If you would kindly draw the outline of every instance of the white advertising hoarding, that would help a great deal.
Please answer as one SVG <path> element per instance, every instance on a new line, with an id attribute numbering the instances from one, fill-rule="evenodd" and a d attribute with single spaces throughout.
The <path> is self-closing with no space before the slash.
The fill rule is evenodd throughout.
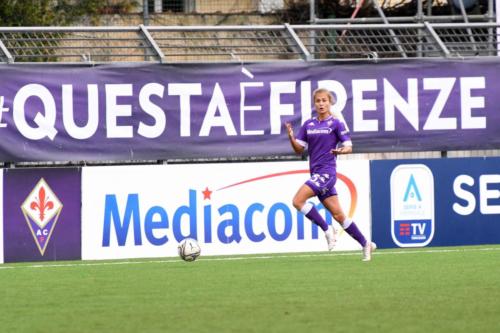
<path id="1" fill-rule="evenodd" d="M 85 167 L 82 172 L 82 259 L 109 259 L 177 256 L 177 243 L 187 236 L 198 239 L 202 249 L 202 255 L 218 255 L 323 251 L 327 248 L 323 232 L 293 207 L 292 199 L 299 186 L 309 178 L 308 162 L 277 162 L 171 165 Z M 340 201 L 347 215 L 351 215 L 365 235 L 370 237 L 369 176 L 369 161 L 341 161 L 339 165 L 337 187 Z M 337 250 L 352 250 L 362 248 L 341 230 Z M 321 213 L 331 219 L 323 207 Z M 319 205 L 319 201 L 313 197 L 312 202 Z M 339 224 L 333 223 L 340 231 Z"/>

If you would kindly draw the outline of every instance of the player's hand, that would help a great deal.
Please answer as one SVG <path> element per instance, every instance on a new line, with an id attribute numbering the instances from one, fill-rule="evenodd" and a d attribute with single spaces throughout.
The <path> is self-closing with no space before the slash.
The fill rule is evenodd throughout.
<path id="1" fill-rule="evenodd" d="M 285 124 L 288 132 L 288 136 L 291 138 L 294 137 L 293 127 L 292 127 L 291 123 L 288 122 Z"/>
<path id="2" fill-rule="evenodd" d="M 344 146 L 346 147 L 341 147 L 330 150 L 331 154 L 337 155 L 344 154 L 348 154 L 352 152 L 352 147 L 348 146 Z"/>

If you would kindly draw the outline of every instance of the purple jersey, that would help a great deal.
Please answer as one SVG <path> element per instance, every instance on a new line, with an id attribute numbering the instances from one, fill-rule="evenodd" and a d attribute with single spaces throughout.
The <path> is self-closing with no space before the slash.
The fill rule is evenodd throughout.
<path id="1" fill-rule="evenodd" d="M 298 143 L 302 145 L 308 150 L 310 169 L 310 174 L 327 174 L 336 175 L 336 155 L 332 154 L 331 150 L 337 147 L 337 143 L 351 141 L 348 132 L 344 123 L 331 116 L 321 121 L 317 118 L 312 118 L 306 121 L 300 129 L 296 137 Z"/>

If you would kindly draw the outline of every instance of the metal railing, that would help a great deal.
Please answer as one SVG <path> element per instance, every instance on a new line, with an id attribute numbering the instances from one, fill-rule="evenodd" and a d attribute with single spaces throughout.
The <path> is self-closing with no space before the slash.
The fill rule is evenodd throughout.
<path id="1" fill-rule="evenodd" d="M 334 60 L 448 57 L 476 57 L 497 55 L 499 25 L 495 23 L 438 23 L 422 22 L 424 23 L 287 25 L 209 26 L 146 26 L 142 25 L 129 27 L 20 27 L 0 28 L 0 62 L 11 63 L 43 62 L 65 63 L 156 62 L 168 63 L 189 62 L 225 62 L 329 59 Z"/>

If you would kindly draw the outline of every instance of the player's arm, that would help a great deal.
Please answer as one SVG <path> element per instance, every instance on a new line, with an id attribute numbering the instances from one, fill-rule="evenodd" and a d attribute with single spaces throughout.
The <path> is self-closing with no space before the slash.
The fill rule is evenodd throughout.
<path id="1" fill-rule="evenodd" d="M 352 143 L 351 139 L 349 135 L 349 131 L 346 127 L 344 122 L 339 122 L 339 124 L 337 128 L 337 134 L 341 144 L 336 147 L 336 148 L 331 150 L 331 153 L 337 155 L 344 154 L 348 154 L 352 153 Z"/>
<path id="2" fill-rule="evenodd" d="M 331 153 L 337 155 L 344 154 L 348 154 L 352 153 L 352 142 L 350 141 L 345 141 L 342 146 L 336 148 L 331 150 Z M 345 145 L 348 144 L 350 145 Z"/>
<path id="3" fill-rule="evenodd" d="M 299 141 L 295 138 L 293 130 L 291 123 L 286 123 L 287 133 L 288 131 L 288 137 L 290 141 L 292 147 L 295 153 L 300 155 L 301 154 L 304 152 L 305 148 Z"/>

